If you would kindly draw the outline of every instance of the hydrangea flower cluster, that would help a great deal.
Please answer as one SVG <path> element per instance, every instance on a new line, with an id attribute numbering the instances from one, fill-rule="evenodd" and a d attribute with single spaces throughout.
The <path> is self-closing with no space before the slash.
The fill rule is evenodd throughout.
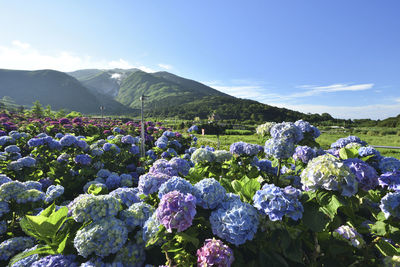
<path id="1" fill-rule="evenodd" d="M 75 163 L 83 165 L 90 165 L 91 161 L 92 161 L 91 157 L 87 154 L 80 154 L 76 156 L 74 160 L 75 162 Z"/>
<path id="2" fill-rule="evenodd" d="M 259 125 L 256 129 L 256 133 L 261 136 L 264 137 L 270 134 L 270 131 L 272 127 L 277 123 L 273 122 L 266 122 L 263 124 Z"/>
<path id="3" fill-rule="evenodd" d="M 311 160 L 301 174 L 301 181 L 303 185 L 303 190 L 316 190 L 321 188 L 327 190 L 341 191 L 342 196 L 352 196 L 357 192 L 358 188 L 358 184 L 354 175 L 346 165 L 333 156 L 329 154 L 324 154 L 326 155 L 319 156 Z"/>
<path id="4" fill-rule="evenodd" d="M 142 244 L 138 244 L 133 242 L 129 242 L 123 246 L 118 252 L 115 257 L 114 262 L 115 263 L 121 263 L 122 266 L 138 267 L 142 267 L 145 261 L 145 256 L 146 258 L 144 247 Z"/>
<path id="5" fill-rule="evenodd" d="M 365 242 L 362 236 L 353 228 L 347 225 L 343 225 L 338 228 L 334 231 L 336 232 L 345 240 L 350 244 L 355 247 L 360 248 L 364 246 L 365 244 Z"/>
<path id="6" fill-rule="evenodd" d="M 106 217 L 108 218 L 103 218 L 88 225 L 77 231 L 77 233 L 74 239 L 74 246 L 77 250 L 78 254 L 86 258 L 93 253 L 101 257 L 105 257 L 111 254 L 118 252 L 126 242 L 128 237 L 128 231 L 124 223 L 120 220 L 113 217 Z"/>
<path id="7" fill-rule="evenodd" d="M 382 173 L 391 172 L 395 171 L 396 170 L 400 170 L 400 160 L 396 158 L 392 157 L 383 157 L 379 162 L 379 168 Z"/>
<path id="8" fill-rule="evenodd" d="M 400 191 L 400 170 L 395 170 L 397 171 L 382 173 L 378 179 L 379 185 L 383 187 L 387 187 L 389 190 Z"/>
<path id="9" fill-rule="evenodd" d="M 299 160 L 303 162 L 303 163 L 307 163 L 316 156 L 316 154 L 315 150 L 310 147 L 306 146 L 297 146 L 293 155 L 293 157 L 295 160 Z"/>
<path id="10" fill-rule="evenodd" d="M 186 131 L 189 133 L 194 132 L 198 132 L 198 130 L 199 130 L 197 125 L 193 125 Z"/>
<path id="11" fill-rule="evenodd" d="M 76 255 L 63 255 L 60 254 L 56 255 L 49 255 L 38 260 L 32 263 L 31 267 L 46 267 L 61 266 L 78 267 L 78 264 L 74 261 L 76 257 L 74 256 Z"/>
<path id="12" fill-rule="evenodd" d="M 159 228 L 161 225 L 160 221 L 158 219 L 157 214 L 155 211 L 148 220 L 144 223 L 143 228 L 142 237 L 143 239 L 146 243 L 158 232 Z"/>
<path id="13" fill-rule="evenodd" d="M 346 159 L 344 162 L 345 165 L 349 167 L 352 172 L 355 176 L 360 188 L 366 191 L 373 189 L 378 186 L 378 175 L 375 169 L 360 159 L 354 158 L 351 159 Z"/>
<path id="14" fill-rule="evenodd" d="M 382 157 L 380 153 L 380 152 L 371 146 L 363 146 L 358 149 L 358 152 L 360 157 L 364 157 L 372 155 L 374 155 L 375 156 L 371 158 L 374 159 L 378 160 Z"/>
<path id="15" fill-rule="evenodd" d="M 111 190 L 117 188 L 121 185 L 121 180 L 120 176 L 116 173 L 112 172 L 114 173 L 110 173 L 110 175 L 106 178 L 105 183 L 108 189 Z"/>
<path id="16" fill-rule="evenodd" d="M 139 142 L 139 138 L 137 137 L 133 137 L 130 135 L 126 135 L 121 138 L 121 143 L 126 144 L 131 144 L 129 145 L 136 144 Z"/>
<path id="17" fill-rule="evenodd" d="M 151 206 L 148 204 L 144 202 L 139 202 L 132 205 L 127 209 L 120 212 L 120 216 L 121 220 L 123 220 L 128 228 L 128 230 L 132 231 L 136 227 L 138 226 L 143 227 L 145 223 L 151 216 L 154 213 L 155 209 Z"/>
<path id="18" fill-rule="evenodd" d="M 0 235 L 2 235 L 7 232 L 7 222 L 5 220 L 1 220 L 0 223 Z"/>
<path id="19" fill-rule="evenodd" d="M 144 174 L 139 177 L 138 188 L 140 192 L 146 195 L 148 195 L 158 191 L 161 185 L 167 181 L 170 177 L 168 175 L 160 173 L 147 173 L 145 174 Z"/>
<path id="20" fill-rule="evenodd" d="M 300 142 L 303 138 L 304 137 L 301 129 L 293 123 L 291 122 L 283 122 L 281 123 L 275 124 L 272 128 L 271 127 L 270 134 L 273 139 L 281 139 L 285 140 L 289 142 L 296 143 Z"/>
<path id="21" fill-rule="evenodd" d="M 224 198 L 225 198 L 226 192 L 225 188 L 217 181 L 213 178 L 205 178 L 194 185 L 195 188 L 199 190 L 200 194 L 200 198 L 199 205 L 203 207 L 205 209 L 215 209 Z"/>
<path id="22" fill-rule="evenodd" d="M 53 201 L 57 198 L 61 196 L 64 192 L 64 187 L 60 185 L 50 185 L 47 189 L 45 198 L 45 202 L 48 203 L 52 202 Z"/>
<path id="23" fill-rule="evenodd" d="M 160 160 L 155 161 L 151 168 L 150 167 L 149 173 L 160 173 L 165 174 L 169 176 L 177 176 L 178 174 L 178 173 L 177 169 L 172 166 L 167 160 L 163 159 L 158 159 Z"/>
<path id="24" fill-rule="evenodd" d="M 255 165 L 260 171 L 265 172 L 267 173 L 276 175 L 277 173 L 277 169 L 276 167 L 272 167 L 272 163 L 271 161 L 267 159 L 265 159 L 261 160 L 255 161 Z"/>
<path id="25" fill-rule="evenodd" d="M 234 257 L 232 249 L 226 245 L 220 240 L 214 239 L 206 239 L 204 244 L 201 248 L 197 250 L 197 260 L 198 266 L 204 267 L 211 266 L 223 266 L 230 267 L 234 261 Z"/>
<path id="26" fill-rule="evenodd" d="M 109 195 L 114 197 L 119 200 L 120 200 L 121 203 L 127 207 L 128 207 L 134 204 L 142 201 L 139 196 L 139 189 L 137 188 L 132 188 L 120 187 L 122 188 L 118 188 L 109 193 Z"/>
<path id="27" fill-rule="evenodd" d="M 194 151 L 191 156 L 191 161 L 196 164 L 199 163 L 210 163 L 214 161 L 215 161 L 215 156 L 213 152 L 205 148 L 199 148 Z"/>
<path id="28" fill-rule="evenodd" d="M 259 222 L 259 216 L 257 211 L 254 207 L 247 203 L 244 203 L 239 200 L 227 201 L 221 208 L 220 208 L 212 212 L 210 217 L 210 221 L 213 234 L 237 246 L 244 244 L 248 240 L 252 240 L 257 230 Z"/>
<path id="29" fill-rule="evenodd" d="M 173 157 L 169 162 L 170 166 L 177 170 L 177 172 L 183 176 L 187 176 L 191 167 L 188 161 L 178 157 Z"/>
<path id="30" fill-rule="evenodd" d="M 338 139 L 337 141 L 331 144 L 331 148 L 336 148 L 336 149 L 340 148 L 344 148 L 347 144 L 352 143 L 358 143 L 364 146 L 367 144 L 366 142 L 361 140 L 359 137 L 355 136 L 349 136 L 347 137 Z"/>
<path id="31" fill-rule="evenodd" d="M 187 194 L 189 193 L 196 197 L 196 198 L 199 202 L 201 198 L 199 190 L 192 185 L 191 183 L 184 179 L 178 176 L 174 176 L 161 185 L 159 189 L 158 194 L 159 199 L 162 199 L 163 196 L 168 193 L 175 190 L 181 192 L 179 193 Z"/>
<path id="32" fill-rule="evenodd" d="M 72 216 L 76 222 L 83 222 L 91 220 L 96 221 L 101 219 L 105 217 L 113 216 L 117 215 L 120 209 L 121 209 L 121 205 L 118 199 L 110 195 L 100 195 L 96 196 L 92 195 L 83 195 L 77 200 L 71 208 L 72 210 Z"/>
<path id="33" fill-rule="evenodd" d="M 230 153 L 233 154 L 240 156 L 253 156 L 258 154 L 259 150 L 257 145 L 246 143 L 241 141 L 239 142 L 238 142 L 231 144 L 230 149 Z"/>
<path id="34" fill-rule="evenodd" d="M 276 158 L 279 159 L 284 159 L 288 158 L 292 156 L 295 150 L 295 147 L 293 142 L 292 141 L 280 138 L 271 138 L 266 141 L 265 146 L 264 152 L 265 152 L 267 156 L 271 156 Z"/>
<path id="35" fill-rule="evenodd" d="M 294 124 L 301 129 L 301 130 L 303 134 L 310 133 L 311 133 L 314 138 L 318 138 L 320 135 L 321 134 L 318 128 L 310 124 L 309 122 L 301 120 L 299 120 L 294 123 Z"/>
<path id="36" fill-rule="evenodd" d="M 163 195 L 161 199 L 158 207 L 156 211 L 157 217 L 161 224 L 163 224 L 168 232 L 172 232 L 172 229 L 177 229 L 178 232 L 184 231 L 192 225 L 192 221 L 196 213 L 196 197 L 189 193 L 187 194 L 180 193 L 180 192 L 175 190 Z"/>
<path id="37" fill-rule="evenodd" d="M 22 267 L 31 266 L 32 263 L 40 259 L 38 254 L 33 254 L 18 261 L 12 264 L 11 267 Z M 26 249 L 22 252 L 26 252 L 31 251 L 37 248 L 37 246 L 34 246 L 34 247 Z"/>
<path id="38" fill-rule="evenodd" d="M 301 195 L 301 191 L 290 186 L 283 188 L 278 187 L 273 184 L 265 184 L 262 189 L 257 191 L 253 197 L 254 205 L 257 209 L 268 215 L 271 221 L 282 220 L 283 216 L 287 216 L 295 220 L 301 219 L 304 209 L 299 199 Z"/>
<path id="39" fill-rule="evenodd" d="M 17 253 L 26 249 L 34 246 L 34 242 L 33 238 L 29 237 L 14 237 L 3 241 L 0 245 L 0 260 L 7 260 L 13 256 Z"/>
<path id="40" fill-rule="evenodd" d="M 387 219 L 391 216 L 392 216 L 396 218 L 400 218 L 400 192 L 395 192 L 393 193 L 389 192 L 381 199 L 380 208 L 384 214 Z"/>

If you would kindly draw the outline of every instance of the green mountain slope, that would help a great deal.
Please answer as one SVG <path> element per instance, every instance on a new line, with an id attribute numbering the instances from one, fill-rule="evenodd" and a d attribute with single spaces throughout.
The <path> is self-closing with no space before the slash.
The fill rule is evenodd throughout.
<path id="1" fill-rule="evenodd" d="M 131 111 L 131 110 L 112 99 L 106 96 L 99 95 L 95 95 L 74 78 L 62 72 L 51 70 L 25 71 L 17 70 L 8 70 L 0 69 L 0 94 L 3 96 L 10 96 L 18 105 L 31 105 L 34 101 L 39 100 L 42 105 L 50 105 L 54 110 L 61 109 L 73 110 L 85 113 L 100 113 L 99 107 L 105 103 L 109 106 L 108 111 L 116 113 L 126 113 Z"/>

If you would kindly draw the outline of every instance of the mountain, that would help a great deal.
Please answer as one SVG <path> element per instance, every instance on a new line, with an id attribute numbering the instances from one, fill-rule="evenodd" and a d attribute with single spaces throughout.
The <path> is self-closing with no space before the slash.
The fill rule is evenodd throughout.
<path id="1" fill-rule="evenodd" d="M 73 110 L 89 114 L 99 113 L 99 106 L 107 104 L 106 114 L 125 114 L 133 111 L 119 103 L 107 95 L 95 94 L 85 87 L 76 79 L 62 72 L 51 70 L 40 70 L 34 71 L 12 70 L 0 69 L 0 94 L 3 96 L 10 96 L 18 105 L 30 105 L 38 99 L 43 106 L 50 105 L 55 110 L 62 109 Z"/>
<path id="2" fill-rule="evenodd" d="M 85 69 L 72 72 L 66 73 L 72 76 L 79 80 L 82 84 L 93 92 L 104 94 L 114 97 L 118 94 L 121 82 L 128 76 L 132 73 L 138 71 L 138 69 L 126 69 L 128 70 L 120 69 L 101 70 L 97 69 Z"/>

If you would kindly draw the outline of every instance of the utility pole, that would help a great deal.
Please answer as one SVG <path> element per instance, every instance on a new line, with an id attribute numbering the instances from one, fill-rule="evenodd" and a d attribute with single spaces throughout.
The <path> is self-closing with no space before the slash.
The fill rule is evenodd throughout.
<path id="1" fill-rule="evenodd" d="M 103 113 L 103 112 L 105 108 L 102 104 L 100 107 L 101 112 L 101 116 L 102 126 L 104 124 Z"/>
<path id="2" fill-rule="evenodd" d="M 141 151 L 141 157 L 145 157 L 145 140 L 144 123 L 144 112 L 143 114 L 144 106 L 144 100 L 149 96 L 145 96 L 143 93 L 140 98 L 141 104 Z"/>

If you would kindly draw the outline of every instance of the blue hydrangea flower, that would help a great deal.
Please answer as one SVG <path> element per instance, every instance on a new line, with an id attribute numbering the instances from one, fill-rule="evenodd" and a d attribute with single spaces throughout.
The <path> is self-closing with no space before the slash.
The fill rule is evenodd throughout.
<path id="1" fill-rule="evenodd" d="M 293 155 L 293 157 L 295 160 L 299 160 L 303 162 L 304 163 L 308 163 L 309 160 L 313 159 L 316 155 L 316 154 L 315 150 L 307 146 L 297 146 Z"/>
<path id="2" fill-rule="evenodd" d="M 178 232 L 184 231 L 192 225 L 192 221 L 196 213 L 196 197 L 189 193 L 187 194 L 183 194 L 176 190 L 168 193 L 164 194 L 160 201 L 159 205 L 156 211 L 157 217 L 161 224 L 163 224 L 168 232 L 172 232 L 172 229 L 177 229 Z"/>
<path id="3" fill-rule="evenodd" d="M 57 198 L 61 196 L 64 192 L 64 187 L 60 185 L 50 185 L 47 189 L 45 198 L 45 202 L 49 203 L 53 201 Z"/>
<path id="4" fill-rule="evenodd" d="M 345 147 L 347 144 L 352 143 L 358 143 L 364 146 L 365 144 L 366 146 L 366 142 L 362 141 L 359 137 L 355 136 L 349 136 L 347 137 L 338 139 L 337 141 L 331 144 L 331 148 L 336 148 L 336 149 Z"/>
<path id="5" fill-rule="evenodd" d="M 250 144 L 240 141 L 241 142 L 238 142 L 231 144 L 230 149 L 230 153 L 237 155 L 242 155 L 253 156 L 259 153 L 258 148 L 256 145 Z"/>
<path id="6" fill-rule="evenodd" d="M 0 185 L 4 184 L 5 183 L 13 181 L 10 179 L 10 178 L 3 174 L 0 174 Z"/>
<path id="7" fill-rule="evenodd" d="M 183 176 L 185 176 L 189 174 L 189 171 L 191 167 L 188 161 L 178 157 L 173 157 L 169 162 L 170 166 L 175 169 L 177 170 L 177 172 Z"/>
<path id="8" fill-rule="evenodd" d="M 379 162 L 379 168 L 382 173 L 391 172 L 398 170 L 400 170 L 400 160 L 396 158 L 392 157 L 383 157 Z"/>
<path id="9" fill-rule="evenodd" d="M 16 200 L 18 194 L 22 193 L 23 192 L 28 188 L 25 187 L 27 186 L 22 183 L 18 181 L 10 181 L 12 182 L 7 182 L 1 185 L 0 188 L 0 200 L 9 201 L 13 199 L 14 200 Z"/>
<path id="10" fill-rule="evenodd" d="M 29 237 L 14 237 L 3 241 L 0 245 L 0 260 L 4 260 L 3 261 L 7 260 L 13 256 L 17 253 L 31 247 L 33 247 L 34 243 L 33 238 Z"/>
<path id="11" fill-rule="evenodd" d="M 23 183 L 26 187 L 26 189 L 35 189 L 41 191 L 42 191 L 42 184 L 40 182 L 34 181 L 28 180 L 30 181 L 23 182 Z"/>
<path id="12" fill-rule="evenodd" d="M 55 138 L 59 139 L 65 136 L 64 135 L 63 133 L 57 133 L 55 136 Z"/>
<path id="13" fill-rule="evenodd" d="M 400 170 L 395 170 L 397 171 L 383 173 L 378 179 L 379 185 L 382 187 L 386 187 L 390 190 L 400 191 Z"/>
<path id="14" fill-rule="evenodd" d="M 6 147 L 5 148 L 5 152 L 10 153 L 19 153 L 21 151 L 19 147 L 15 145 L 10 145 Z"/>
<path id="15" fill-rule="evenodd" d="M 283 139 L 272 138 L 268 140 L 267 140 L 265 144 L 265 148 L 264 150 L 267 156 L 271 156 L 276 158 L 279 159 L 284 159 L 288 158 L 292 156 L 295 150 L 294 144 L 292 141 Z"/>
<path id="16" fill-rule="evenodd" d="M 148 156 L 154 160 L 158 159 L 157 158 L 157 157 L 154 151 L 153 150 L 150 150 L 146 151 L 146 156 Z"/>
<path id="17" fill-rule="evenodd" d="M 157 232 L 158 232 L 161 225 L 157 217 L 157 213 L 155 211 L 150 217 L 149 219 L 145 221 L 143 228 L 142 236 L 143 240 L 147 243 L 151 238 L 155 236 Z"/>
<path id="18" fill-rule="evenodd" d="M 34 202 L 43 201 L 45 198 L 45 194 L 41 191 L 34 189 L 29 189 L 19 193 L 16 197 L 16 199 L 15 199 L 17 203 L 22 204 L 30 202 Z"/>
<path id="19" fill-rule="evenodd" d="M 91 157 L 87 154 L 80 154 L 76 156 L 74 160 L 75 162 L 75 163 L 83 165 L 90 165 L 91 161 L 92 161 Z"/>
<path id="20" fill-rule="evenodd" d="M 283 216 L 287 216 L 295 220 L 301 219 L 304 208 L 299 200 L 301 193 L 301 191 L 290 186 L 283 188 L 278 187 L 272 184 L 265 184 L 262 189 L 257 191 L 253 197 L 254 205 L 257 209 L 268 215 L 271 221 L 282 220 Z"/>
<path id="21" fill-rule="evenodd" d="M 32 263 L 40 259 L 38 254 L 33 254 L 18 261 L 12 264 L 11 267 L 22 267 L 31 266 Z M 37 246 L 34 246 L 34 247 L 26 249 L 22 252 L 26 252 L 31 251 L 37 248 Z"/>
<path id="22" fill-rule="evenodd" d="M 123 220 L 128 228 L 129 232 L 133 230 L 138 226 L 142 228 L 147 220 L 151 217 L 155 210 L 154 207 L 153 207 L 148 204 L 144 202 L 139 202 L 132 204 L 128 209 L 121 211 L 119 215 L 121 219 L 122 220 Z"/>
<path id="23" fill-rule="evenodd" d="M 60 139 L 60 143 L 62 145 L 60 146 L 67 147 L 71 146 L 75 144 L 77 140 L 75 136 L 71 135 L 68 135 L 68 134 L 64 136 Z"/>
<path id="24" fill-rule="evenodd" d="M 363 161 L 359 159 L 355 158 L 350 158 L 352 159 L 346 159 L 343 163 L 347 166 L 348 166 L 355 176 L 360 188 L 366 191 L 373 189 L 378 186 L 378 175 L 375 169 Z"/>
<path id="25" fill-rule="evenodd" d="M 272 167 L 272 163 L 271 161 L 267 159 L 265 159 L 261 160 L 255 161 L 255 165 L 260 171 L 275 175 L 277 174 L 277 169 L 276 167 Z"/>
<path id="26" fill-rule="evenodd" d="M 100 220 L 105 217 L 113 216 L 117 215 L 120 209 L 121 209 L 121 205 L 118 199 L 110 195 L 100 195 L 96 196 L 92 195 L 83 195 L 70 207 L 72 211 L 72 216 L 76 222 L 83 222 L 91 220 L 95 221 Z"/>
<path id="27" fill-rule="evenodd" d="M 109 190 L 115 189 L 119 187 L 121 184 L 121 179 L 119 175 L 115 173 L 111 173 L 107 178 L 105 182 Z"/>
<path id="28" fill-rule="evenodd" d="M 213 209 L 217 207 L 220 203 L 225 198 L 226 192 L 225 188 L 217 181 L 213 178 L 205 178 L 194 185 L 195 188 L 199 190 L 200 194 L 200 201 L 198 201 L 200 206 L 201 206 L 205 209 Z"/>
<path id="29" fill-rule="evenodd" d="M 228 161 L 232 159 L 232 154 L 229 152 L 225 150 L 217 150 L 213 152 L 215 156 L 215 162 L 222 163 L 226 161 Z M 190 157 L 189 158 L 190 160 Z"/>
<path id="30" fill-rule="evenodd" d="M 118 188 L 109 193 L 109 195 L 110 195 L 121 201 L 121 203 L 128 207 L 134 204 L 135 203 L 140 202 L 142 201 L 138 195 L 139 195 L 139 189 L 137 188 Z"/>
<path id="31" fill-rule="evenodd" d="M 95 148 L 91 150 L 90 153 L 91 155 L 95 157 L 97 156 L 101 156 L 104 152 L 103 150 L 98 148 Z"/>
<path id="32" fill-rule="evenodd" d="M 7 222 L 5 220 L 1 220 L 0 223 L 0 235 L 2 235 L 6 233 L 7 231 Z"/>
<path id="33" fill-rule="evenodd" d="M 93 253 L 101 257 L 105 257 L 111 254 L 118 252 L 126 242 L 128 237 L 128 231 L 124 223 L 120 220 L 113 217 L 105 217 L 88 225 L 77 231 L 74 241 L 74 246 L 77 250 L 78 254 L 86 258 Z"/>
<path id="34" fill-rule="evenodd" d="M 1 136 L 0 139 L 0 146 L 2 146 L 8 143 L 13 144 L 15 143 L 15 139 L 9 136 Z"/>
<path id="35" fill-rule="evenodd" d="M 311 133 L 315 139 L 319 137 L 321 133 L 320 133 L 319 129 L 310 124 L 309 122 L 301 120 L 299 120 L 294 123 L 296 126 L 300 128 L 303 133 Z"/>
<path id="36" fill-rule="evenodd" d="M 133 179 L 132 175 L 128 174 L 122 174 L 120 175 L 121 183 L 120 181 L 121 185 L 121 186 L 126 187 L 131 187 L 133 184 Z"/>
<path id="37" fill-rule="evenodd" d="M 297 143 L 301 141 L 303 138 L 303 134 L 300 128 L 293 123 L 291 122 L 281 122 L 283 123 L 278 123 L 271 127 L 270 134 L 272 138 L 277 139 L 282 139 L 287 140 L 293 143 Z"/>
<path id="38" fill-rule="evenodd" d="M 133 137 L 130 135 L 126 135 L 121 138 L 121 142 L 125 144 L 132 144 L 130 145 L 137 143 L 138 143 L 138 139 Z"/>
<path id="39" fill-rule="evenodd" d="M 63 255 L 60 254 L 56 255 L 49 255 L 42 258 L 32 263 L 31 267 L 44 267 L 63 266 L 74 267 L 78 267 L 78 264 L 74 261 L 76 257 L 75 255 Z"/>
<path id="40" fill-rule="evenodd" d="M 358 149 L 358 152 L 360 157 L 364 157 L 372 155 L 375 155 L 371 158 L 377 160 L 378 160 L 382 157 L 379 151 L 374 148 L 371 146 L 363 146 Z"/>
<path id="41" fill-rule="evenodd" d="M 148 195 L 158 191 L 161 185 L 167 181 L 170 177 L 168 175 L 160 173 L 146 173 L 148 174 L 144 174 L 139 177 L 138 188 L 140 192 L 146 195 Z"/>
<path id="42" fill-rule="evenodd" d="M 161 185 L 158 191 L 158 195 L 159 199 L 162 199 L 163 195 L 175 190 L 176 190 L 184 194 L 185 194 L 189 193 L 193 195 L 199 200 L 201 199 L 199 190 L 192 185 L 191 183 L 181 177 L 175 176 L 169 179 Z"/>
<path id="43" fill-rule="evenodd" d="M 111 173 L 109 170 L 105 169 L 101 169 L 97 172 L 97 176 L 103 178 L 107 178 Z"/>
<path id="44" fill-rule="evenodd" d="M 365 245 L 365 241 L 364 241 L 362 236 L 353 228 L 347 225 L 343 225 L 338 228 L 334 231 L 336 232 L 345 240 L 350 244 L 355 247 L 360 248 L 364 246 Z"/>
<path id="45" fill-rule="evenodd" d="M 194 132 L 198 132 L 198 126 L 197 125 L 193 125 L 186 131 L 189 133 Z"/>
<path id="46" fill-rule="evenodd" d="M 210 217 L 210 221 L 213 234 L 237 246 L 244 244 L 248 240 L 252 240 L 257 230 L 259 222 L 259 216 L 257 210 L 248 203 L 244 203 L 240 201 L 231 201 L 227 206 L 226 204 L 225 208 L 220 208 L 212 212 Z"/>
<path id="47" fill-rule="evenodd" d="M 140 154 L 140 147 L 134 144 L 133 143 L 129 150 L 130 153 L 134 155 L 136 155 Z"/>
<path id="48" fill-rule="evenodd" d="M 393 193 L 390 192 L 385 195 L 381 200 L 380 208 L 384 214 L 387 219 L 391 216 L 392 216 L 396 218 L 400 218 L 400 192 L 397 191 Z"/>

